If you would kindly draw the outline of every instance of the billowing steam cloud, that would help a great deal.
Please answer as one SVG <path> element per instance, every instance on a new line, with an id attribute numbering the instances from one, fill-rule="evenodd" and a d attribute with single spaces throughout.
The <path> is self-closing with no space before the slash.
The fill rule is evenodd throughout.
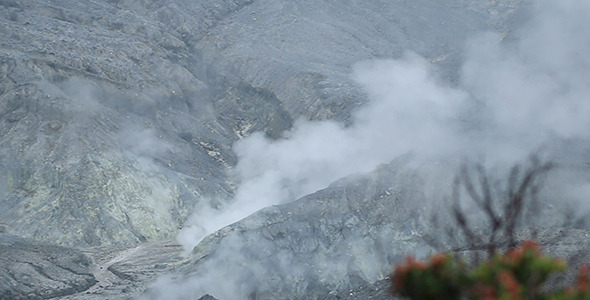
<path id="1" fill-rule="evenodd" d="M 314 122 L 299 121 L 281 140 L 272 141 L 259 134 L 255 134 L 237 143 L 234 148 L 239 158 L 236 170 L 240 183 L 235 198 L 229 205 L 219 210 L 199 206 L 177 238 L 187 250 L 192 249 L 203 237 L 264 207 L 292 200 L 321 188 L 339 178 L 352 173 L 370 171 L 378 165 L 405 153 L 412 152 L 433 157 L 448 156 L 482 155 L 496 161 L 512 161 L 521 159 L 531 151 L 555 140 L 571 139 L 584 140 L 590 137 L 590 34 L 590 2 L 569 0 L 563 1 L 540 0 L 535 2 L 531 18 L 523 28 L 510 34 L 506 40 L 495 34 L 483 34 L 468 44 L 459 84 L 453 87 L 437 77 L 433 66 L 416 54 L 408 53 L 401 59 L 363 62 L 355 66 L 353 77 L 368 93 L 371 102 L 355 113 L 353 125 L 347 127 L 332 121 Z"/>
<path id="2" fill-rule="evenodd" d="M 483 154 L 494 159 L 518 159 L 554 138 L 588 138 L 590 125 L 590 59 L 586 54 L 590 48 L 590 23 L 585 17 L 590 8 L 590 4 L 580 1 L 567 1 L 559 4 L 554 1 L 539 1 L 535 6 L 532 20 L 515 34 L 512 41 L 505 41 L 496 34 L 484 34 L 470 43 L 462 70 L 460 86 L 453 88 L 436 78 L 430 64 L 416 54 L 408 53 L 400 60 L 383 60 L 358 63 L 352 77 L 367 90 L 371 102 L 354 115 L 354 125 L 346 127 L 335 122 L 313 122 L 299 121 L 283 140 L 270 141 L 261 134 L 255 134 L 237 143 L 234 148 L 240 159 L 236 169 L 241 184 L 231 205 L 218 211 L 205 207 L 197 209 L 178 238 L 187 250 L 192 249 L 203 236 L 267 206 L 291 200 L 314 191 L 347 174 L 369 171 L 377 165 L 409 151 L 427 155 Z"/>
<path id="3" fill-rule="evenodd" d="M 282 140 L 272 141 L 259 134 L 255 134 L 237 143 L 234 148 L 240 160 L 236 168 L 241 183 L 231 205 L 220 210 L 215 210 L 205 207 L 199 208 L 189 221 L 189 226 L 180 233 L 179 240 L 187 250 L 191 250 L 204 235 L 237 221 L 264 207 L 295 199 L 324 187 L 334 180 L 355 172 L 367 172 L 401 154 L 411 151 L 433 154 L 433 148 L 437 153 L 455 151 L 459 143 L 453 140 L 452 127 L 457 114 L 466 99 L 465 93 L 446 87 L 432 78 L 428 62 L 414 54 L 408 54 L 405 60 L 393 61 L 367 62 L 357 66 L 354 75 L 355 79 L 367 87 L 373 101 L 366 107 L 355 114 L 354 126 L 347 127 L 332 121 L 314 122 L 298 121 Z"/>

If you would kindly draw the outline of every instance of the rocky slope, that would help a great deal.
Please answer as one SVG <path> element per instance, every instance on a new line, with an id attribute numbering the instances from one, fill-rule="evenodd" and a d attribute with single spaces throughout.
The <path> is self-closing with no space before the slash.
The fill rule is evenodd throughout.
<path id="1" fill-rule="evenodd" d="M 462 0 L 437 4 L 431 1 L 351 3 L 270 1 L 217 1 L 202 3 L 183 1 L 29 1 L 1 1 L 0 94 L 0 155 L 1 217 L 11 232 L 17 235 L 68 245 L 125 245 L 172 236 L 195 204 L 205 198 L 228 199 L 233 190 L 226 173 L 237 160 L 230 148 L 233 141 L 254 131 L 264 130 L 270 137 L 276 137 L 298 118 L 347 120 L 351 110 L 364 100 L 361 94 L 349 78 L 350 66 L 357 61 L 377 57 L 397 57 L 409 48 L 446 67 L 449 73 L 466 38 L 476 31 L 503 27 L 502 22 L 516 6 L 512 3 L 467 6 Z"/>
<path id="2" fill-rule="evenodd" d="M 368 174 L 350 176 L 340 180 L 321 190 L 290 203 L 266 208 L 207 237 L 193 251 L 190 261 L 174 270 L 171 276 L 153 285 L 140 299 L 161 299 L 171 295 L 175 298 L 182 299 L 210 295 L 223 299 L 391 299 L 387 277 L 395 264 L 401 261 L 410 253 L 421 260 L 438 250 L 461 249 L 456 252 L 469 257 L 473 250 L 461 243 L 461 239 L 453 240 L 446 235 L 446 217 L 452 213 L 448 207 L 433 206 L 433 199 L 440 199 L 444 185 L 453 174 L 449 165 L 436 165 L 431 162 L 417 162 L 413 157 L 402 157 Z M 538 204 L 537 216 L 542 222 L 535 235 L 544 253 L 557 257 L 572 258 L 571 265 L 575 266 L 590 259 L 589 252 L 588 230 L 562 227 L 555 207 L 550 202 Z M 529 239 L 534 235 L 526 229 L 520 233 L 520 240 Z M 472 210 L 468 215 L 471 220 L 484 217 Z M 438 216 L 440 221 L 432 221 L 433 214 Z"/>
<path id="3" fill-rule="evenodd" d="M 434 250 L 423 237 L 428 227 L 428 191 L 419 187 L 433 185 L 439 179 L 423 177 L 405 158 L 380 168 L 372 174 L 355 176 L 338 181 L 329 187 L 291 203 L 267 208 L 208 237 L 195 248 L 192 258 L 194 262 L 177 269 L 187 279 L 181 286 L 189 293 L 196 295 L 209 293 L 221 299 L 229 299 L 246 295 L 259 299 L 277 299 L 285 296 L 296 299 L 322 299 L 328 295 L 364 286 L 387 276 L 393 263 L 398 261 L 410 252 L 423 256 Z M 156 294 L 153 299 L 159 299 L 174 289 L 163 286 L 160 294 Z M 217 286 L 210 282 L 224 282 Z M 178 294 L 179 297 L 190 295 Z"/>
<path id="4" fill-rule="evenodd" d="M 0 277 L 2 281 L 0 288 L 0 299 L 48 299 L 68 295 L 87 290 L 97 282 L 90 270 L 91 260 L 80 251 L 52 245 L 38 243 L 6 234 L 0 234 L 0 250 L 2 254 L 0 258 Z"/>
<path id="5" fill-rule="evenodd" d="M 354 121 L 352 115 L 368 101 L 364 90 L 351 78 L 352 66 L 359 61 L 378 58 L 399 58 L 407 51 L 416 52 L 438 68 L 438 76 L 452 87 L 458 80 L 465 42 L 479 32 L 490 31 L 507 36 L 526 19 L 530 3 L 517 0 L 491 1 L 410 1 L 224 0 L 202 1 L 176 0 L 21 0 L 0 0 L 0 216 L 2 265 L 0 298 L 125 299 L 134 296 L 164 298 L 197 298 L 209 293 L 221 299 L 230 299 L 236 291 L 255 299 L 382 299 L 388 266 L 409 251 L 426 254 L 433 249 L 424 236 L 431 226 L 426 218 L 425 201 L 436 193 L 437 185 L 452 176 L 452 168 L 432 171 L 431 164 L 421 165 L 402 157 L 369 173 L 346 178 L 291 203 L 269 207 L 206 238 L 189 257 L 182 257 L 180 247 L 172 240 L 195 206 L 205 203 L 218 208 L 233 198 L 238 183 L 233 173 L 238 160 L 232 144 L 259 131 L 270 139 L 278 139 L 299 120 L 334 120 L 347 127 Z M 236 289 L 205 289 L 194 280 L 218 287 L 227 279 Z M 570 252 L 583 246 L 571 242 Z"/>

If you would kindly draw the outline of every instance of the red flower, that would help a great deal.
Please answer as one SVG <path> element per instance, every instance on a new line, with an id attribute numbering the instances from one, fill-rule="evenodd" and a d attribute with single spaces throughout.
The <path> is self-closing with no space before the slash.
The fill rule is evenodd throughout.
<path id="1" fill-rule="evenodd" d="M 588 291 L 589 279 L 588 274 L 589 276 L 590 268 L 587 264 L 584 264 L 580 267 L 578 276 L 577 287 L 579 291 L 584 292 Z"/>
<path id="2" fill-rule="evenodd" d="M 473 290 L 472 290 L 477 298 L 477 299 L 492 300 L 497 300 L 497 297 L 496 292 L 493 286 L 480 284 L 481 285 L 476 285 Z"/>
<path id="3" fill-rule="evenodd" d="M 516 279 L 514 277 L 511 272 L 507 271 L 505 271 L 498 275 L 498 279 L 499 281 L 509 293 L 511 298 L 514 299 L 520 299 L 519 296 L 519 292 L 520 286 Z"/>
<path id="4" fill-rule="evenodd" d="M 521 248 L 525 251 L 533 251 L 535 255 L 540 255 L 539 245 L 535 241 L 529 240 L 522 242 Z"/>
<path id="5" fill-rule="evenodd" d="M 434 254 L 430 259 L 430 265 L 434 267 L 440 266 L 444 265 L 447 259 L 447 258 L 445 255 L 441 254 Z"/>
<path id="6" fill-rule="evenodd" d="M 397 290 L 401 290 L 404 286 L 405 282 L 405 277 L 409 270 L 409 267 L 406 265 L 401 265 L 403 266 L 398 266 L 391 277 L 392 283 L 394 284 L 394 288 Z"/>

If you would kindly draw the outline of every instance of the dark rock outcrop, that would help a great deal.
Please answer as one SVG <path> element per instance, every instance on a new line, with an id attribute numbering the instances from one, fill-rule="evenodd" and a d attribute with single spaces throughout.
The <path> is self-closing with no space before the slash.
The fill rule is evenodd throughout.
<path id="1" fill-rule="evenodd" d="M 78 250 L 34 242 L 7 234 L 0 234 L 0 282 L 0 299 L 49 299 L 85 291 L 97 282 L 90 269 L 91 265 L 90 258 Z"/>

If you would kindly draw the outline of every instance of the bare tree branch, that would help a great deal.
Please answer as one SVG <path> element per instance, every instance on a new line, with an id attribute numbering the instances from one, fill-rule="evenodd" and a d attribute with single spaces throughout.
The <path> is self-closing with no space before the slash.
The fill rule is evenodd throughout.
<path id="1" fill-rule="evenodd" d="M 459 174 L 455 177 L 451 199 L 450 211 L 455 224 L 463 235 L 468 248 L 472 250 L 485 250 L 490 258 L 501 247 L 516 247 L 518 242 L 517 233 L 525 216 L 534 216 L 530 213 L 539 211 L 539 203 L 537 199 L 539 191 L 542 186 L 542 176 L 549 172 L 554 166 L 551 162 L 542 162 L 536 155 L 532 155 L 525 165 L 515 165 L 510 169 L 507 181 L 503 190 L 501 184 L 496 184 L 491 175 L 482 164 L 469 165 L 465 163 L 461 168 Z M 477 231 L 461 204 L 461 194 L 464 190 L 468 200 L 481 210 L 486 228 Z M 534 236 L 536 231 L 533 229 Z M 447 230 L 449 235 L 452 233 Z"/>

